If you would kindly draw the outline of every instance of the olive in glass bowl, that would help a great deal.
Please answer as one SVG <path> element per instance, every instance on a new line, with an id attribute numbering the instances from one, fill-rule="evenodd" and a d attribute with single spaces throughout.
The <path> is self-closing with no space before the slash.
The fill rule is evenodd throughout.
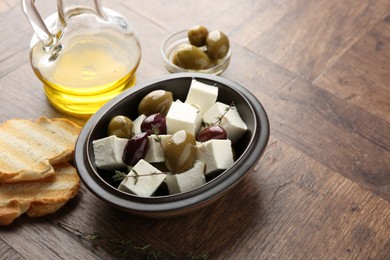
<path id="1" fill-rule="evenodd" d="M 216 41 L 212 39 L 207 39 L 212 45 L 210 58 L 206 49 L 201 49 L 204 47 L 198 47 L 192 44 L 191 43 L 188 34 L 189 30 L 182 30 L 167 37 L 163 42 L 161 46 L 161 54 L 164 66 L 170 73 L 185 72 L 192 72 L 219 75 L 227 69 L 230 63 L 232 52 L 227 39 L 226 35 L 221 32 L 219 34 L 214 31 L 210 31 L 209 34 L 216 36 L 222 40 Z M 225 44 L 227 48 L 219 48 Z M 225 49 L 226 53 L 220 50 Z M 219 59 L 212 59 L 213 56 Z M 177 59 L 181 59 L 181 61 Z"/>

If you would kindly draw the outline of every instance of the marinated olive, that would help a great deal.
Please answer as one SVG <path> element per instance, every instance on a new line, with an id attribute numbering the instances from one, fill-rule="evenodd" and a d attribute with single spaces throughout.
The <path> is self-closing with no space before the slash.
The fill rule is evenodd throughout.
<path id="1" fill-rule="evenodd" d="M 128 165 L 133 166 L 141 159 L 145 158 L 149 148 L 148 139 L 148 134 L 146 133 L 140 133 L 135 135 L 126 143 L 122 159 L 124 163 Z"/>
<path id="2" fill-rule="evenodd" d="M 121 138 L 126 138 L 130 139 L 133 135 L 133 124 L 132 120 L 125 116 L 120 115 L 112 118 L 109 123 L 108 128 L 108 135 L 114 135 Z"/>
<path id="3" fill-rule="evenodd" d="M 212 59 L 220 59 L 224 57 L 225 57 L 228 52 L 230 46 L 228 38 L 223 32 L 215 30 L 209 33 L 206 39 L 207 53 L 208 56 Z"/>
<path id="4" fill-rule="evenodd" d="M 164 147 L 165 163 L 167 167 L 172 173 L 177 174 L 185 171 L 193 167 L 194 163 L 196 159 L 196 141 L 193 135 L 189 133 L 184 130 L 180 130 L 172 135 L 169 139 Z"/>
<path id="5" fill-rule="evenodd" d="M 199 132 L 197 137 L 197 141 L 202 142 L 204 142 L 213 139 L 225 139 L 227 138 L 227 134 L 224 128 L 218 125 L 212 125 L 205 128 Z"/>
<path id="6" fill-rule="evenodd" d="M 139 104 L 138 109 L 139 114 L 143 114 L 147 116 L 154 114 L 159 113 L 166 115 L 173 101 L 173 97 L 172 92 L 163 90 L 154 90 L 146 95 L 141 101 Z"/>
<path id="7" fill-rule="evenodd" d="M 197 47 L 189 44 L 181 44 L 177 49 L 172 59 L 172 62 L 176 65 L 182 68 L 186 69 L 197 70 L 201 70 L 210 68 L 212 65 L 212 63 L 209 57 L 201 50 Z"/>
<path id="8" fill-rule="evenodd" d="M 188 38 L 191 44 L 198 47 L 204 46 L 206 43 L 206 38 L 208 34 L 208 32 L 207 28 L 201 25 L 196 25 L 189 29 L 188 33 Z"/>
<path id="9" fill-rule="evenodd" d="M 140 127 L 142 132 L 145 132 L 149 134 L 166 134 L 167 130 L 166 123 L 166 119 L 165 115 L 158 113 L 149 116 L 145 118 Z M 154 132 L 157 131 L 157 133 Z"/>

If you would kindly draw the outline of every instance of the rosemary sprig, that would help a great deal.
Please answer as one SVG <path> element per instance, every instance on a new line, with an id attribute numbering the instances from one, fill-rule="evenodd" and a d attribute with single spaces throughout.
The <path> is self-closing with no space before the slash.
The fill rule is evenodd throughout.
<path id="1" fill-rule="evenodd" d="M 228 112 L 231 108 L 232 109 L 235 105 L 233 100 L 230 105 L 226 108 L 223 114 L 219 117 L 217 119 L 214 123 L 210 124 L 207 125 L 207 126 L 220 124 L 223 118 Z"/>
<path id="2" fill-rule="evenodd" d="M 208 260 L 208 253 L 201 253 L 198 255 L 191 252 L 184 257 L 179 257 L 173 254 L 165 254 L 157 250 L 149 244 L 142 244 L 138 242 L 128 239 L 104 238 L 103 233 L 100 231 L 92 233 L 93 234 L 86 233 L 69 225 L 57 221 L 57 225 L 69 232 L 73 232 L 78 236 L 92 243 L 94 247 L 99 247 L 99 246 L 105 250 L 110 254 L 120 258 L 127 258 L 135 255 L 144 259 L 149 259 L 153 260 L 162 259 L 173 259 L 204 260 Z"/>
<path id="3" fill-rule="evenodd" d="M 126 173 L 116 170 L 115 169 L 115 173 L 112 177 L 114 181 L 121 181 L 128 177 Z"/>
<path id="4" fill-rule="evenodd" d="M 164 148 L 162 144 L 162 140 L 159 134 L 159 132 L 158 128 L 154 125 L 152 125 L 152 130 L 154 134 L 156 137 L 155 136 L 154 140 L 159 143 L 162 150 L 165 155 L 165 151 Z"/>
<path id="5" fill-rule="evenodd" d="M 134 178 L 134 185 L 136 185 L 138 181 L 140 174 L 139 176 L 138 172 L 133 169 L 131 171 L 135 174 L 132 176 L 130 176 Z"/>
<path id="6" fill-rule="evenodd" d="M 59 222 L 57 222 L 58 225 L 68 231 L 75 233 L 79 236 L 91 242 L 95 246 L 100 246 L 109 253 L 118 257 L 128 257 L 132 255 L 135 255 L 144 259 L 172 259 L 176 257 L 173 255 L 165 255 L 148 244 L 145 245 L 137 243 L 129 239 L 125 240 L 126 239 L 104 238 L 101 231 L 92 234 L 86 233 L 66 224 Z"/>
<path id="7" fill-rule="evenodd" d="M 153 176 L 161 174 L 166 174 L 166 172 L 153 172 L 148 174 L 144 174 L 140 175 L 136 170 L 132 169 L 131 171 L 135 174 L 130 176 L 123 172 L 116 170 L 115 173 L 112 178 L 113 178 L 114 181 L 121 181 L 127 178 L 133 178 L 134 180 L 134 185 L 136 185 L 140 177 Z"/>

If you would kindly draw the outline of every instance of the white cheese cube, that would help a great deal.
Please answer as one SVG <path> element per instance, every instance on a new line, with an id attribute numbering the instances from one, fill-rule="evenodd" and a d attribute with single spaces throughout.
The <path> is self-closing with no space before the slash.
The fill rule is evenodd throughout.
<path id="1" fill-rule="evenodd" d="M 167 174 L 165 181 L 167 185 L 170 194 L 175 194 L 190 191 L 206 183 L 204 172 L 204 168 L 205 164 L 200 161 L 196 161 L 192 168 L 184 172 L 177 174 Z"/>
<path id="2" fill-rule="evenodd" d="M 188 93 L 185 102 L 186 103 L 194 105 L 199 108 L 199 109 L 202 114 L 205 112 L 216 102 L 218 94 L 218 87 L 213 86 L 211 85 L 205 84 L 194 79 L 193 79 Z"/>
<path id="3" fill-rule="evenodd" d="M 166 117 L 167 133 L 172 134 L 180 130 L 184 130 L 195 136 L 199 129 L 202 121 L 202 116 L 198 109 L 191 105 L 190 104 L 182 103 L 176 101 L 172 103 L 172 104 L 168 112 Z"/>
<path id="4" fill-rule="evenodd" d="M 197 145 L 197 159 L 205 163 L 205 175 L 216 170 L 225 170 L 234 164 L 233 155 L 231 144 L 231 141 L 228 139 L 223 140 L 217 139 L 213 139 Z"/>
<path id="5" fill-rule="evenodd" d="M 163 146 L 164 147 L 171 135 L 158 135 L 158 136 L 161 140 L 161 145 L 160 143 L 156 141 L 157 136 L 155 135 L 150 135 L 149 137 L 148 135 L 148 140 L 149 146 L 148 151 L 144 159 L 146 161 L 150 163 L 164 162 L 165 161 L 164 152 L 161 146 Z"/>
<path id="6" fill-rule="evenodd" d="M 229 105 L 224 104 L 220 102 L 216 102 L 212 107 L 203 114 L 203 121 L 207 124 L 213 124 L 223 115 L 221 122 L 218 124 L 224 128 L 227 134 L 227 138 L 231 140 L 235 144 L 245 133 L 247 130 L 247 126 L 240 116 L 235 106 L 229 108 Z M 226 112 L 227 108 L 229 110 Z"/>
<path id="7" fill-rule="evenodd" d="M 129 139 L 123 138 L 119 138 L 114 135 L 110 136 L 105 138 L 99 139 L 93 141 L 93 147 L 95 164 L 97 168 L 109 170 L 117 169 L 122 167 L 126 167 L 126 165 L 122 159 L 124 149 Z"/>
<path id="8" fill-rule="evenodd" d="M 144 160 L 141 159 L 131 170 L 127 176 L 120 184 L 118 188 L 120 190 L 140 196 L 144 197 L 148 197 L 152 196 L 157 189 L 165 179 L 166 175 L 156 168 Z"/>
<path id="9" fill-rule="evenodd" d="M 143 115 L 138 116 L 134 121 L 133 119 L 133 131 L 134 135 L 140 133 L 141 133 L 141 125 L 144 120 L 146 117 L 146 116 L 142 114 Z"/>

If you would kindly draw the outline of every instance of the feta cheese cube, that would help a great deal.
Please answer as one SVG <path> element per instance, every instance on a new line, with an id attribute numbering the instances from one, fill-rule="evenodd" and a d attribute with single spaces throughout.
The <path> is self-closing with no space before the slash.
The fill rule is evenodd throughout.
<path id="1" fill-rule="evenodd" d="M 184 130 L 190 133 L 195 136 L 199 129 L 202 121 L 202 116 L 198 109 L 191 105 L 190 104 L 182 103 L 176 101 L 172 103 L 172 104 L 168 112 L 166 117 L 167 133 L 172 134 L 180 130 Z"/>
<path id="2" fill-rule="evenodd" d="M 140 196 L 144 197 L 148 197 L 152 196 L 157 189 L 165 179 L 166 175 L 156 168 L 144 160 L 141 159 L 130 171 L 126 178 L 121 182 L 118 188 L 119 190 L 134 194 Z"/>
<path id="3" fill-rule="evenodd" d="M 175 194 L 189 191 L 194 189 L 206 183 L 204 172 L 204 168 L 205 164 L 200 161 L 196 161 L 192 168 L 184 172 L 177 174 L 167 174 L 165 181 L 167 185 L 170 194 Z"/>
<path id="4" fill-rule="evenodd" d="M 231 144 L 231 141 L 228 139 L 223 140 L 217 139 L 212 139 L 197 145 L 197 160 L 201 161 L 205 163 L 205 173 L 206 175 L 216 170 L 225 170 L 234 164 L 233 155 Z"/>
<path id="5" fill-rule="evenodd" d="M 203 121 L 207 124 L 213 124 L 223 115 L 222 119 L 219 125 L 223 127 L 227 134 L 227 138 L 231 140 L 235 144 L 245 133 L 247 130 L 247 126 L 240 116 L 235 106 L 229 108 L 229 105 L 224 104 L 220 102 L 216 102 L 212 107 L 203 114 Z M 229 110 L 226 112 L 227 108 Z"/>
<path id="6" fill-rule="evenodd" d="M 205 84 L 194 79 L 193 79 L 188 93 L 185 102 L 186 103 L 194 105 L 199 108 L 199 109 L 202 114 L 205 112 L 216 102 L 218 94 L 218 87 L 213 86 L 211 85 Z"/>
<path id="7" fill-rule="evenodd" d="M 114 135 L 112 135 L 105 138 L 99 139 L 93 141 L 93 147 L 95 164 L 97 168 L 109 170 L 117 169 L 122 167 L 126 167 L 126 165 L 122 159 L 124 149 L 129 139 L 123 138 L 119 138 Z"/>
<path id="8" fill-rule="evenodd" d="M 144 120 L 146 117 L 146 115 L 143 115 L 143 114 L 139 116 L 134 120 L 133 121 L 133 131 L 134 135 L 140 133 L 141 133 L 141 125 Z"/>
<path id="9" fill-rule="evenodd" d="M 148 145 L 149 143 L 148 151 L 144 159 L 146 161 L 150 163 L 164 162 L 165 161 L 164 152 L 161 146 L 162 144 L 163 148 L 171 136 L 172 135 L 158 135 L 158 136 L 161 140 L 161 144 L 160 143 L 156 141 L 157 136 L 156 135 L 152 135 L 148 136 Z"/>

